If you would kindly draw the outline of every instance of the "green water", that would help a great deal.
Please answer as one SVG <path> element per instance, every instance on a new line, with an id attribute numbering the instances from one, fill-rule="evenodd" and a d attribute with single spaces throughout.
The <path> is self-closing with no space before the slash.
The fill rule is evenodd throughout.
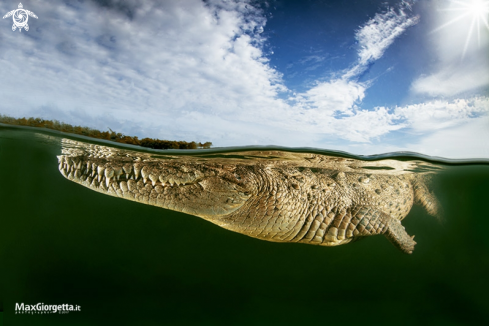
<path id="1" fill-rule="evenodd" d="M 442 325 L 489 324 L 489 162 L 479 161 L 428 163 L 437 170 L 431 188 L 443 206 L 445 222 L 441 224 L 417 205 L 403 222 L 409 233 L 416 235 L 417 247 L 412 255 L 402 254 L 382 236 L 370 237 L 354 243 L 333 247 L 266 242 L 228 231 L 196 217 L 103 195 L 69 181 L 59 173 L 56 155 L 61 154 L 61 133 L 0 126 L 0 195 L 2 230 L 0 237 L 0 301 L 5 325 L 301 325 L 305 324 Z M 67 314 L 15 314 L 15 303 L 35 304 L 39 303 L 81 305 L 81 311 Z M 428 158 L 403 155 L 402 160 Z"/>

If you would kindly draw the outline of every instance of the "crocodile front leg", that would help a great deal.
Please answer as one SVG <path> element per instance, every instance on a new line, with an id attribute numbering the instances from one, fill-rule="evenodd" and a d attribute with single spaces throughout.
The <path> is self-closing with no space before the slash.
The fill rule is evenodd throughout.
<path id="1" fill-rule="evenodd" d="M 383 212 L 376 207 L 360 205 L 349 208 L 337 208 L 323 214 L 317 214 L 315 218 L 309 218 L 305 220 L 302 227 L 292 239 L 283 239 L 287 242 L 297 242 L 321 245 L 326 246 L 335 246 L 350 242 L 357 239 L 369 236 L 384 234 L 393 244 L 404 252 L 410 254 L 413 250 L 416 243 L 406 232 L 400 221 Z"/>
<path id="2" fill-rule="evenodd" d="M 414 236 L 409 236 L 405 229 L 402 225 L 400 221 L 392 218 L 391 217 L 388 223 L 387 222 L 387 227 L 385 231 L 385 235 L 389 241 L 401 250 L 406 253 L 411 254 L 416 244 L 414 240 Z"/>
<path id="3" fill-rule="evenodd" d="M 407 254 L 411 254 L 416 244 L 414 240 L 414 236 L 410 237 L 403 226 L 402 227 L 401 221 L 377 209 L 364 206 L 357 210 L 352 221 L 355 228 L 353 233 L 355 237 L 369 236 L 383 233 L 392 244 Z M 351 229 L 352 225 L 349 226 Z"/>

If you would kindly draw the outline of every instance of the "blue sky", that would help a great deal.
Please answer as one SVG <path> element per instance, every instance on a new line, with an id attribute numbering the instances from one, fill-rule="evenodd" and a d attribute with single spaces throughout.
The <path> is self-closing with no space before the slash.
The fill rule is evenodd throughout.
<path id="1" fill-rule="evenodd" d="M 105 130 L 109 127 L 125 134 L 165 139 L 212 141 L 215 146 L 251 145 L 279 145 L 295 147 L 314 147 L 347 151 L 356 154 L 375 154 L 405 150 L 452 158 L 489 158 L 489 47 L 488 2 L 483 0 L 369 1 L 254 1 L 210 0 L 151 1 L 81 0 L 55 1 L 32 0 L 23 2 L 24 8 L 35 13 L 39 18 L 28 18 L 29 30 L 12 31 L 12 17 L 3 18 L 0 27 L 0 113 L 18 117 L 36 116 Z M 18 1 L 0 1 L 2 15 L 18 8 Z"/>

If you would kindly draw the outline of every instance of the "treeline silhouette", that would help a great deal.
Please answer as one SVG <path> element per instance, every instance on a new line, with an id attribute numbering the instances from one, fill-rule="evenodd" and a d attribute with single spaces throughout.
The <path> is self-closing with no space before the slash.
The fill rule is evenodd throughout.
<path id="1" fill-rule="evenodd" d="M 118 142 L 120 143 L 131 144 L 154 149 L 187 149 L 210 148 L 213 144 L 210 142 L 200 143 L 193 142 L 163 140 L 148 138 L 138 139 L 138 136 L 132 137 L 117 133 L 109 128 L 109 131 L 101 131 L 87 127 L 75 126 L 55 120 L 46 120 L 39 118 L 20 118 L 18 119 L 0 114 L 0 122 L 5 124 L 26 126 L 35 127 L 41 127 L 90 137 Z"/>

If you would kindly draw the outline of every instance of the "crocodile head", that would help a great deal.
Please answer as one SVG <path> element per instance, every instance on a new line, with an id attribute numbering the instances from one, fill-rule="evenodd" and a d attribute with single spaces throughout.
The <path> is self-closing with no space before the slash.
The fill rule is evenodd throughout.
<path id="1" fill-rule="evenodd" d="M 58 156 L 60 173 L 66 178 L 91 189 L 105 194 L 198 216 L 219 224 L 219 217 L 229 214 L 237 210 L 257 191 L 254 182 L 250 182 L 253 177 L 248 168 L 241 166 L 199 162 L 145 159 L 140 157 L 134 158 L 108 154 L 97 157 L 90 155 L 64 155 Z"/>

